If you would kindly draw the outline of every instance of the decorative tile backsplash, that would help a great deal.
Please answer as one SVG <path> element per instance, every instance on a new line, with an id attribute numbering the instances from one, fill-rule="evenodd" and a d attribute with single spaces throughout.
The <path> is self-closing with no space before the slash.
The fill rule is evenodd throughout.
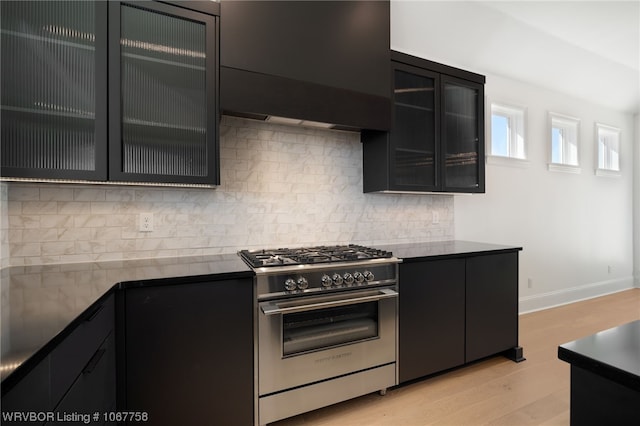
<path id="1" fill-rule="evenodd" d="M 220 140 L 221 185 L 215 189 L 71 184 L 54 184 L 13 182 L 0 185 L 0 207 L 2 215 L 2 264 L 18 265 L 227 253 L 243 249 L 309 245 L 355 243 L 369 245 L 384 243 L 445 240 L 453 238 L 453 198 L 449 195 L 368 194 L 362 193 L 362 147 L 358 133 L 278 125 L 226 116 L 222 119 Z M 154 231 L 139 232 L 138 221 L 141 212 L 152 212 L 154 217 Z M 433 211 L 437 211 L 438 223 L 434 223 Z"/>

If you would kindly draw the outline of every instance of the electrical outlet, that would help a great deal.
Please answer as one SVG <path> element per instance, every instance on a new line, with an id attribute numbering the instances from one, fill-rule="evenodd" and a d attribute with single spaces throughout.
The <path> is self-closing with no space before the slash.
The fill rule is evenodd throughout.
<path id="1" fill-rule="evenodd" d="M 533 286 L 533 280 L 532 278 L 528 278 L 527 282 L 527 286 L 528 288 L 532 288 Z"/>
<path id="2" fill-rule="evenodd" d="M 152 232 L 154 229 L 154 222 L 153 213 L 152 213 L 146 212 L 148 213 L 140 213 L 139 218 L 139 231 L 142 232 Z"/>
<path id="3" fill-rule="evenodd" d="M 608 274 L 609 274 L 613 273 L 614 269 L 612 265 L 608 265 Z"/>
<path id="4" fill-rule="evenodd" d="M 433 210 L 432 213 L 432 224 L 439 224 L 439 213 L 437 210 Z"/>

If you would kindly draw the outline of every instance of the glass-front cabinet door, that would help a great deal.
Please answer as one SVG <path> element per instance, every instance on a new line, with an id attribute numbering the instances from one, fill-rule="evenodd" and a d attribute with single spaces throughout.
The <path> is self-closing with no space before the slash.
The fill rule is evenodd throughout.
<path id="1" fill-rule="evenodd" d="M 438 150 L 439 122 L 436 115 L 439 94 L 436 89 L 439 83 L 439 78 L 438 74 L 423 70 L 403 64 L 396 63 L 394 67 L 394 122 L 391 134 L 391 173 L 394 190 L 421 191 L 433 191 L 439 184 Z"/>
<path id="2" fill-rule="evenodd" d="M 109 80 L 110 84 L 109 117 L 109 172 L 111 180 L 215 184 L 219 182 L 219 171 L 216 163 L 218 112 L 216 99 L 217 87 L 217 23 L 214 16 L 155 2 L 109 3 Z"/>
<path id="3" fill-rule="evenodd" d="M 361 139 L 363 143 L 363 192 L 388 192 L 481 193 L 485 191 L 484 139 L 484 76 L 392 50 L 393 94 L 393 120 L 391 130 L 387 132 L 363 130 Z"/>
<path id="4" fill-rule="evenodd" d="M 1 22 L 0 26 L 1 48 L 0 72 L 1 80 L 1 176 L 7 177 L 104 180 L 107 176 L 107 117 L 105 100 L 107 95 L 106 75 L 107 55 L 106 3 L 87 1 L 0 1 Z"/>
<path id="5" fill-rule="evenodd" d="M 443 173 L 443 191 L 462 192 L 484 192 L 484 121 L 479 118 L 484 117 L 484 92 L 483 85 L 443 75 L 441 81 L 442 92 L 441 111 L 442 132 L 441 137 Z"/>

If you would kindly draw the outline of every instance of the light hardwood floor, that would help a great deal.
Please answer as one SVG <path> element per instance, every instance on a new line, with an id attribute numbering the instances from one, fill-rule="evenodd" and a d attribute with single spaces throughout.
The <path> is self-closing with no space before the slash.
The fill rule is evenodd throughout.
<path id="1" fill-rule="evenodd" d="M 371 394 L 325 408 L 274 423 L 270 426 L 412 426 L 435 425 L 502 425 L 506 426 L 551 425 L 569 425 L 570 366 L 556 357 L 558 345 L 628 322 L 640 319 L 640 289 L 633 289 L 614 294 L 520 316 L 519 339 L 527 361 L 516 363 L 502 357 L 494 357 L 415 383 L 389 390 L 385 396 Z"/>

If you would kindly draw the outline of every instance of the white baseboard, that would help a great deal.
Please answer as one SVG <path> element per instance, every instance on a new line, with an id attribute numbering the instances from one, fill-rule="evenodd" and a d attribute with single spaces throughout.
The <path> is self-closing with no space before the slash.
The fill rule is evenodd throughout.
<path id="1" fill-rule="evenodd" d="M 634 277 L 631 276 L 622 278 L 583 285 L 540 294 L 523 297 L 519 298 L 519 313 L 522 314 L 550 308 L 618 292 L 634 288 Z"/>

